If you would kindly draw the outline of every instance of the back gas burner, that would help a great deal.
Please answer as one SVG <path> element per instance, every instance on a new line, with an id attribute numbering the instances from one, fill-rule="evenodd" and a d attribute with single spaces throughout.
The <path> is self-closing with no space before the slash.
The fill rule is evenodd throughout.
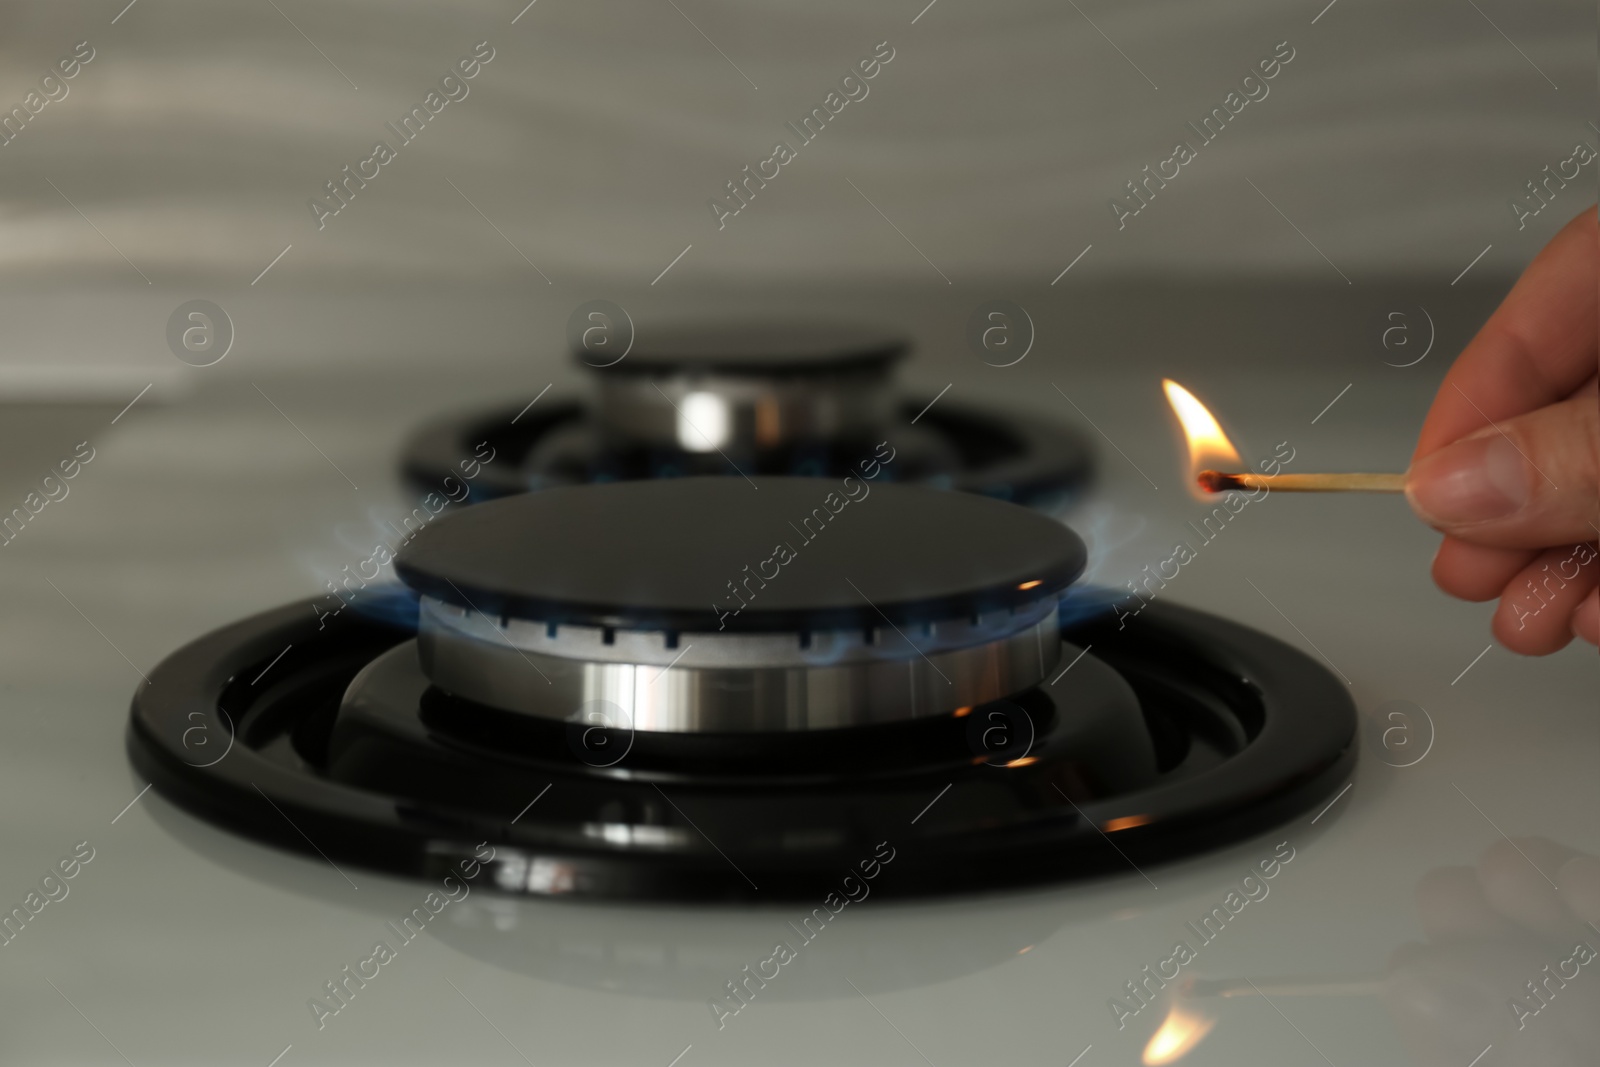
<path id="1" fill-rule="evenodd" d="M 910 345 L 899 335 L 841 324 L 779 323 L 676 326 L 640 332 L 621 353 L 585 342 L 583 332 L 571 339 L 575 359 L 595 380 L 592 401 L 547 397 L 534 404 L 437 419 L 414 432 L 403 447 L 402 474 L 417 491 L 437 493 L 465 456 L 495 455 L 470 484 L 474 499 L 494 498 L 550 487 L 596 482 L 708 475 L 844 476 L 856 462 L 887 446 L 898 455 L 886 478 L 958 489 L 1039 507 L 1062 506 L 1082 490 L 1093 470 L 1089 445 L 1078 432 L 1045 419 L 976 407 L 948 397 L 903 397 L 894 389 L 893 372 Z"/>
<path id="2" fill-rule="evenodd" d="M 486 881 L 510 893 L 663 900 L 821 898 L 848 871 L 873 871 L 880 891 L 905 895 L 977 890 L 1129 869 L 1257 834 L 1308 808 L 1345 780 L 1355 759 L 1355 710 L 1344 686 L 1307 656 L 1261 633 L 1188 609 L 1156 602 L 1125 627 L 1110 614 L 1062 626 L 1060 604 L 1086 562 L 1080 539 L 1044 514 L 977 496 L 886 483 L 861 471 L 847 479 L 705 477 L 551 489 L 468 508 L 426 527 L 396 560 L 410 612 L 351 610 L 329 615 L 300 602 L 200 638 L 159 665 L 134 700 L 128 742 L 133 764 L 173 801 L 236 832 L 351 863 L 434 877 L 491 852 Z"/>

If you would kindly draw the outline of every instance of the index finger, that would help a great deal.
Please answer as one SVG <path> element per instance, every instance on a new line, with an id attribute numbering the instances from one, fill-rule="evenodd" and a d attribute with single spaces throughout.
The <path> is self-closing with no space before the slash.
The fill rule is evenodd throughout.
<path id="1" fill-rule="evenodd" d="M 1447 374 L 1425 420 L 1413 461 L 1494 422 L 1541 408 L 1568 396 L 1596 373 L 1597 351 L 1597 286 L 1600 282 L 1600 229 L 1592 206 L 1568 223 L 1536 256 L 1501 304 L 1459 356 Z"/>

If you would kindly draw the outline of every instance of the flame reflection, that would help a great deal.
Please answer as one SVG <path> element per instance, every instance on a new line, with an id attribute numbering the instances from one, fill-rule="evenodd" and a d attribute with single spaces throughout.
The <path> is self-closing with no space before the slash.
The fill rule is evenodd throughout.
<path id="1" fill-rule="evenodd" d="M 1142 1061 L 1148 1067 L 1174 1063 L 1192 1051 L 1213 1027 L 1215 1020 L 1190 1008 L 1175 1004 L 1170 1010 L 1166 1019 L 1150 1039 L 1145 1048 Z"/>
<path id="2" fill-rule="evenodd" d="M 1189 390 L 1169 379 L 1163 379 L 1163 387 L 1168 400 L 1179 420 L 1185 436 L 1189 453 L 1191 478 L 1207 467 L 1214 466 L 1224 470 L 1237 470 L 1241 461 L 1239 454 L 1211 412 Z"/>

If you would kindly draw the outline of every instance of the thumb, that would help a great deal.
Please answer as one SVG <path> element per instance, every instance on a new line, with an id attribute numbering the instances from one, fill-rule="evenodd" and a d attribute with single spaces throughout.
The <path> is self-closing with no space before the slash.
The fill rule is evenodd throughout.
<path id="1" fill-rule="evenodd" d="M 1479 544 L 1507 548 L 1535 548 L 1595 539 L 1600 518 L 1597 484 L 1600 480 L 1600 408 L 1593 383 L 1569 399 L 1491 426 L 1425 456 L 1414 464 L 1407 478 L 1406 495 L 1416 513 L 1429 524 L 1450 535 Z"/>

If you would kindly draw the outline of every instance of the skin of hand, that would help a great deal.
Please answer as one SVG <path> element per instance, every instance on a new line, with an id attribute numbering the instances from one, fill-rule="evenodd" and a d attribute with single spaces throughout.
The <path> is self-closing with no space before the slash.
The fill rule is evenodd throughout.
<path id="1" fill-rule="evenodd" d="M 1593 206 L 1569 222 L 1534 259 L 1508 295 L 1450 368 L 1425 420 L 1407 479 L 1406 495 L 1417 515 L 1446 536 L 1433 563 L 1433 578 L 1445 593 L 1471 601 L 1500 600 L 1491 627 L 1499 643 L 1520 654 L 1545 655 L 1561 649 L 1575 636 L 1600 645 L 1600 553 L 1600 406 L 1596 382 L 1600 348 L 1600 230 Z"/>

